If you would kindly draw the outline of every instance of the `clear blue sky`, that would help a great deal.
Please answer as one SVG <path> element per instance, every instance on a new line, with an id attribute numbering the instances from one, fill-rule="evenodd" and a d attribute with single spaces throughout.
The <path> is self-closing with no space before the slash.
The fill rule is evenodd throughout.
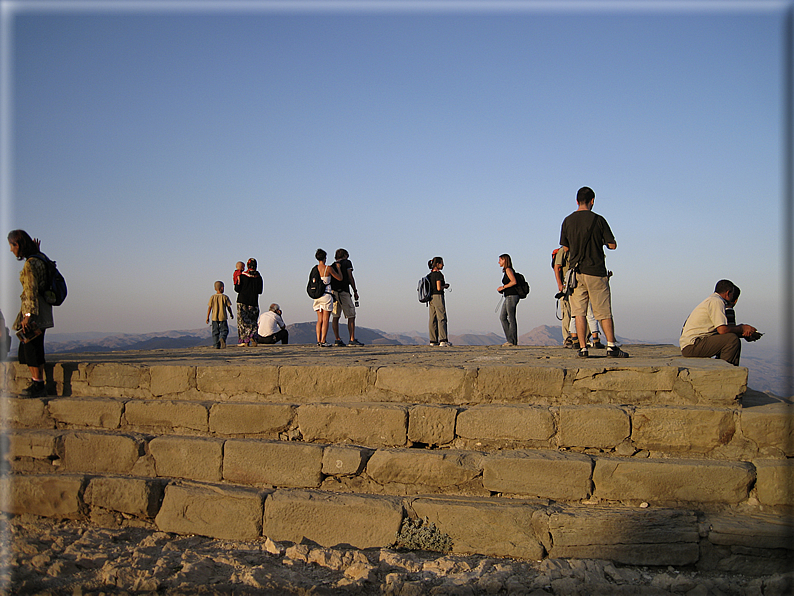
<path id="1" fill-rule="evenodd" d="M 416 284 L 431 256 L 442 255 L 452 292 L 447 298 L 450 333 L 501 331 L 495 310 L 501 276 L 497 255 L 507 251 L 533 288 L 518 310 L 519 333 L 556 321 L 550 253 L 558 244 L 561 219 L 574 210 L 576 189 L 586 184 L 596 191 L 595 211 L 607 217 L 619 246 L 608 253 L 617 334 L 638 339 L 677 338 L 686 315 L 725 276 L 743 288 L 737 317 L 767 333 L 769 345 L 782 341 L 783 159 L 783 24 L 786 2 L 650 2 L 380 3 L 243 3 L 3 2 L 5 52 L 3 230 L 21 227 L 42 240 L 42 250 L 57 260 L 69 283 L 70 297 L 55 313 L 57 331 L 147 331 L 202 328 L 214 280 L 221 279 L 234 302 L 231 276 L 236 261 L 257 257 L 266 282 L 261 304 L 281 303 L 287 323 L 315 320 L 305 288 L 316 247 L 349 249 L 361 295 L 358 324 L 388 331 L 426 330 L 427 309 L 416 301 Z M 9 319 L 18 311 L 18 263 L 6 252 L 0 306 Z"/>

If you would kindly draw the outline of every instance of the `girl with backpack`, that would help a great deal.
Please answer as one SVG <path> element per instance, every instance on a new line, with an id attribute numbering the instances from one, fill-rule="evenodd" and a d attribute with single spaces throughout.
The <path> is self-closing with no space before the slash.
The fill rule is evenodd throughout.
<path id="1" fill-rule="evenodd" d="M 447 347 L 453 345 L 448 341 L 447 326 L 447 320 L 444 290 L 450 287 L 445 281 L 442 271 L 444 264 L 442 257 L 435 257 L 428 262 L 428 266 L 431 270 L 429 276 L 431 284 L 431 298 L 428 304 L 429 308 L 429 337 L 431 346 L 438 346 Z"/>
<path id="2" fill-rule="evenodd" d="M 506 339 L 506 343 L 502 346 L 515 346 L 518 342 L 518 337 L 516 313 L 516 308 L 520 298 L 518 291 L 516 274 L 513 267 L 511 258 L 509 254 L 501 254 L 499 258 L 498 262 L 503 272 L 502 285 L 497 288 L 497 291 L 502 294 L 504 299 L 500 315 L 500 319 Z"/>

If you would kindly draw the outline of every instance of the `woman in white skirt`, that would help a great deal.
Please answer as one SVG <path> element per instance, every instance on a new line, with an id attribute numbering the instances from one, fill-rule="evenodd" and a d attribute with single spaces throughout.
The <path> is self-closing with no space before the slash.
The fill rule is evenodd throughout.
<path id="1" fill-rule="evenodd" d="M 325 285 L 325 292 L 320 298 L 314 299 L 313 308 L 317 313 L 316 333 L 317 345 L 321 347 L 329 347 L 332 345 L 326 342 L 330 318 L 333 308 L 333 296 L 330 284 L 331 282 L 331 277 L 341 281 L 342 275 L 337 266 L 330 266 L 326 265 L 327 252 L 322 249 L 317 249 L 315 257 L 318 261 L 318 270 L 322 281 Z"/>

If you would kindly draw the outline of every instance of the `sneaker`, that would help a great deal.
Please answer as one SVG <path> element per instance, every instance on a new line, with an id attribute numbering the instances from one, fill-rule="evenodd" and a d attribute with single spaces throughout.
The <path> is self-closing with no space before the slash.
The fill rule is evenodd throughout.
<path id="1" fill-rule="evenodd" d="M 346 344 L 341 339 L 336 339 L 333 345 L 336 346 L 345 347 Z"/>
<path id="2" fill-rule="evenodd" d="M 21 392 L 19 397 L 24 398 L 38 398 L 47 397 L 48 395 L 44 381 L 32 381 L 27 388 Z"/>
<path id="3" fill-rule="evenodd" d="M 348 344 L 350 346 L 363 346 L 364 344 L 360 342 L 356 339 L 352 339 Z"/>
<path id="4" fill-rule="evenodd" d="M 573 338 L 570 337 L 566 338 L 563 344 L 564 349 L 565 348 L 573 348 L 574 344 L 572 339 Z"/>
<path id="5" fill-rule="evenodd" d="M 578 350 L 577 355 L 578 357 L 585 358 L 589 358 L 589 353 L 586 347 Z"/>
<path id="6" fill-rule="evenodd" d="M 595 349 L 604 349 L 605 347 L 603 343 L 599 340 L 591 341 L 593 340 L 589 341 L 588 342 L 588 347 Z"/>
<path id="7" fill-rule="evenodd" d="M 319 345 L 317 346 L 322 347 L 332 347 L 332 344 L 326 342 L 322 342 L 317 344 Z"/>
<path id="8" fill-rule="evenodd" d="M 609 357 L 622 358 L 626 358 L 630 357 L 628 353 L 622 350 L 617 346 L 612 347 L 608 347 L 606 352 L 606 356 Z"/>
<path id="9" fill-rule="evenodd" d="M 452 344 L 448 341 L 441 341 L 439 345 L 442 347 L 452 347 Z"/>

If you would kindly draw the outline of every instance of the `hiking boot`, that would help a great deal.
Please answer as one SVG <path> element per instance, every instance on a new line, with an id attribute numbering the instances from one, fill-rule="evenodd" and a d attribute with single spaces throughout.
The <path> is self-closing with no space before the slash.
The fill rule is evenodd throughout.
<path id="1" fill-rule="evenodd" d="M 360 342 L 356 339 L 353 339 L 349 341 L 348 345 L 351 346 L 363 346 L 364 344 Z"/>
<path id="2" fill-rule="evenodd" d="M 345 344 L 341 338 L 337 339 L 336 339 L 333 345 L 335 346 L 344 347 L 345 347 Z"/>
<path id="3" fill-rule="evenodd" d="M 589 358 L 589 353 L 586 347 L 582 349 L 578 349 L 577 356 L 583 358 Z"/>
<path id="4" fill-rule="evenodd" d="M 606 356 L 609 357 L 622 358 L 626 358 L 630 357 L 628 353 L 622 350 L 617 346 L 612 347 L 608 347 L 606 352 Z"/>
<path id="5" fill-rule="evenodd" d="M 19 397 L 24 398 L 38 398 L 47 397 L 48 395 L 44 381 L 31 381 L 28 387 L 20 393 Z"/>

